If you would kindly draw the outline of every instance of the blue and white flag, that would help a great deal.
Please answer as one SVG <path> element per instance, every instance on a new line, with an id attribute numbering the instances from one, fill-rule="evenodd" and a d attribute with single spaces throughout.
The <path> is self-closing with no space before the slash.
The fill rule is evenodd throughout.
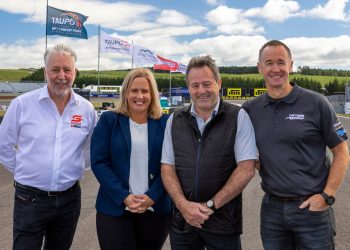
<path id="1" fill-rule="evenodd" d="M 177 68 L 175 68 L 177 69 L 171 72 L 178 72 L 184 74 L 186 74 L 187 68 L 187 66 L 181 63 L 179 63 Z"/>
<path id="2" fill-rule="evenodd" d="M 136 45 L 133 45 L 133 56 L 135 64 L 158 64 L 159 62 L 159 60 L 155 52 L 145 47 L 140 46 Z"/>
<path id="3" fill-rule="evenodd" d="M 87 20 L 88 16 L 85 16 L 79 13 L 74 12 L 70 11 L 62 10 L 49 6 L 48 5 L 47 16 L 47 21 L 46 25 L 47 35 L 57 35 L 71 37 L 79 38 L 88 39 L 87 31 L 83 25 L 83 23 Z"/>
<path id="4" fill-rule="evenodd" d="M 129 42 L 113 37 L 106 33 L 102 31 L 100 33 L 100 50 L 101 52 L 110 53 L 116 53 L 132 55 L 132 46 Z"/>

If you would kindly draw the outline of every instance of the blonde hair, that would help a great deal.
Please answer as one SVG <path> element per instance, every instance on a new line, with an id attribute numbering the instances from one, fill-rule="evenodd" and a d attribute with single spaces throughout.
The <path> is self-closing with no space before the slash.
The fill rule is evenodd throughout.
<path id="1" fill-rule="evenodd" d="M 128 73 L 123 82 L 120 96 L 120 100 L 116 109 L 116 112 L 124 114 L 130 116 L 127 99 L 127 95 L 132 83 L 136 77 L 143 77 L 147 79 L 149 83 L 150 90 L 151 96 L 151 101 L 148 112 L 148 116 L 154 119 L 159 119 L 163 114 L 161 109 L 159 97 L 159 92 L 157 86 L 156 81 L 153 74 L 149 69 L 143 68 L 135 68 Z"/>

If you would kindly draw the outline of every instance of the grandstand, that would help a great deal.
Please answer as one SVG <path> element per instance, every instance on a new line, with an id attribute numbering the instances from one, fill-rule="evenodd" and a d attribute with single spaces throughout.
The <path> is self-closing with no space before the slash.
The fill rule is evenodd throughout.
<path id="1" fill-rule="evenodd" d="M 0 93 L 15 93 L 20 94 L 34 90 L 42 87 L 46 83 L 32 83 L 14 82 L 0 82 Z"/>
<path id="2" fill-rule="evenodd" d="M 11 101 L 13 99 L 19 95 L 36 89 L 40 88 L 46 84 L 44 83 L 33 83 L 13 82 L 0 82 L 0 123 L 5 112 L 7 107 Z"/>

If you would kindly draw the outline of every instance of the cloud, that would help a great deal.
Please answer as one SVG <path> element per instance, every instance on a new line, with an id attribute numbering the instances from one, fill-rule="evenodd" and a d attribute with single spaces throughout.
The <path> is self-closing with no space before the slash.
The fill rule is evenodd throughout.
<path id="1" fill-rule="evenodd" d="M 258 51 L 261 46 L 268 40 L 262 36 L 229 36 L 220 35 L 215 37 L 202 39 L 196 39 L 190 43 L 192 49 L 192 53 L 196 55 L 212 55 L 216 61 L 218 65 L 223 66 L 223 65 L 238 66 L 256 65 L 258 55 Z"/>
<path id="2" fill-rule="evenodd" d="M 0 44 L 0 68 L 39 68 L 44 66 L 44 62 L 43 58 L 45 50 L 45 37 L 30 41 L 26 40 L 19 40 L 12 44 Z M 73 39 L 66 37 L 58 37 L 50 38 L 48 42 L 48 47 L 51 47 L 59 43 L 69 44 L 76 52 L 78 57 L 77 64 L 78 69 L 97 69 L 97 57 L 98 53 L 97 42 L 97 36 L 88 38 L 88 40 L 82 39 Z M 131 68 L 131 57 L 118 54 L 101 54 L 101 69 L 116 69 Z"/>
<path id="3" fill-rule="evenodd" d="M 162 10 L 160 16 L 157 20 L 157 22 L 162 24 L 169 25 L 186 25 L 190 23 L 191 23 L 191 21 L 189 17 L 185 15 L 174 10 L 170 10 L 166 9 L 168 10 Z"/>
<path id="4" fill-rule="evenodd" d="M 325 4 L 323 5 L 319 4 L 314 8 L 309 10 L 305 10 L 300 13 L 300 16 L 304 16 L 307 17 L 325 19 L 336 20 L 345 21 L 350 18 L 346 17 L 345 10 L 346 4 L 350 1 L 346 0 L 330 0 Z"/>
<path id="5" fill-rule="evenodd" d="M 261 8 L 251 8 L 244 12 L 243 16 L 248 17 L 264 18 L 268 20 L 268 21 L 277 22 L 282 22 L 286 20 L 295 15 L 300 8 L 299 4 L 295 1 L 277 0 L 268 0 L 265 5 Z"/>
<path id="6" fill-rule="evenodd" d="M 125 2 L 110 3 L 97 0 L 77 0 L 73 1 L 65 0 L 51 0 L 49 5 L 61 9 L 66 9 L 68 5 L 70 10 L 89 16 L 85 24 L 101 25 L 102 29 L 112 29 L 118 31 L 147 33 L 148 30 L 153 33 L 157 33 L 157 31 L 164 31 L 167 27 L 169 35 L 189 35 L 201 33 L 207 29 L 198 25 L 189 17 L 177 11 L 168 9 L 162 10 L 150 5 L 144 4 L 137 4 Z M 12 13 L 25 15 L 22 21 L 36 23 L 45 24 L 46 6 L 46 2 L 41 0 L 15 0 L 9 1 L 0 0 L 0 10 Z M 168 26 L 175 26 L 175 28 L 170 30 Z"/>
<path id="7" fill-rule="evenodd" d="M 206 18 L 209 22 L 217 27 L 216 32 L 220 33 L 233 35 L 234 34 L 240 34 L 247 35 L 254 34 L 252 35 L 260 34 L 264 32 L 264 28 L 258 25 L 254 22 L 248 19 L 243 16 L 243 10 L 239 9 L 232 8 L 226 7 L 228 6 L 221 5 L 206 14 Z"/>
<path id="8" fill-rule="evenodd" d="M 127 37 L 121 37 L 126 40 L 134 40 L 134 44 L 138 43 L 156 51 L 157 54 L 187 64 L 191 57 L 199 55 L 212 55 L 219 66 L 249 66 L 256 65 L 259 48 L 269 39 L 260 35 L 253 36 L 231 35 L 221 35 L 208 38 L 199 38 L 186 42 L 179 42 L 171 37 L 164 37 L 164 40 L 153 36 L 148 37 L 132 35 Z M 299 66 L 308 66 L 318 68 L 331 68 L 348 69 L 350 66 L 350 36 L 344 35 L 342 36 L 328 38 L 316 37 L 312 38 L 302 37 L 288 38 L 283 40 L 290 48 L 292 52 L 295 68 Z M 43 57 L 45 46 L 45 38 L 30 41 L 26 40 L 19 40 L 12 44 L 0 44 L 0 68 L 38 68 L 44 66 Z M 77 53 L 78 57 L 77 66 L 80 69 L 97 69 L 97 36 L 92 36 L 88 40 L 80 39 L 74 39 L 63 37 L 54 37 L 49 40 L 49 48 L 55 44 L 60 43 L 70 44 Z M 100 69 L 105 70 L 124 69 L 131 68 L 131 57 L 127 55 L 108 53 L 102 53 L 100 58 Z"/>
<path id="9" fill-rule="evenodd" d="M 201 54 L 210 54 L 216 59 L 219 65 L 247 66 L 256 65 L 258 50 L 268 39 L 263 26 L 255 20 L 262 18 L 272 22 L 282 22 L 289 18 L 298 16 L 309 17 L 334 18 L 338 16 L 342 21 L 347 19 L 344 11 L 347 0 L 329 1 L 325 4 L 306 11 L 300 11 L 300 6 L 296 1 L 276 0 L 268 0 L 265 5 L 260 8 L 251 8 L 246 10 L 235 8 L 231 8 L 225 5 L 216 6 L 206 14 L 202 23 L 178 11 L 169 9 L 162 10 L 148 4 L 134 4 L 127 2 L 104 2 L 100 0 L 50 0 L 50 5 L 58 8 L 72 10 L 89 16 L 87 23 L 92 24 L 101 24 L 103 30 L 108 29 L 114 30 L 114 36 L 154 50 L 160 55 L 186 64 L 191 57 Z M 336 36 L 327 38 L 317 37 L 301 37 L 287 38 L 283 40 L 291 47 L 294 58 L 295 65 L 328 68 L 350 68 L 350 36 Z M 18 40 L 0 44 L 0 68 L 37 68 L 43 66 L 43 57 L 45 46 L 45 38 L 41 37 L 34 40 Z M 78 55 L 77 65 L 79 69 L 97 69 L 97 36 L 90 35 L 89 40 L 55 36 L 49 36 L 49 46 L 62 42 L 71 45 Z M 23 15 L 23 21 L 45 24 L 46 1 L 40 0 L 0 0 L 0 10 Z M 123 69 L 131 67 L 131 56 L 125 55 L 103 53 L 100 59 L 100 70 Z M 211 1 L 211 3 L 221 3 L 224 1 Z"/>
<path id="10" fill-rule="evenodd" d="M 144 36 L 156 36 L 158 40 L 164 38 L 162 37 L 177 36 L 183 36 L 199 34 L 208 30 L 203 26 L 195 25 L 193 26 L 184 26 L 186 27 L 171 26 L 158 28 L 146 30 L 144 31 L 136 32 L 135 35 Z"/>
<path id="11" fill-rule="evenodd" d="M 223 0 L 206 0 L 206 2 L 208 5 L 215 6 L 222 4 L 224 4 L 225 1 Z"/>
<path id="12" fill-rule="evenodd" d="M 0 68 L 39 68 L 43 66 L 44 62 L 43 57 L 45 49 L 45 37 L 37 40 L 32 41 L 24 40 L 19 40 L 14 43 L 8 44 L 0 44 Z"/>
<path id="13" fill-rule="evenodd" d="M 348 69 L 350 66 L 350 49 L 348 45 L 350 42 L 350 36 L 344 35 L 338 37 L 328 38 L 319 37 L 311 38 L 302 37 L 296 38 L 288 38 L 283 40 L 290 48 L 292 52 L 293 56 L 294 63 L 298 66 L 308 66 L 316 68 L 337 68 Z"/>
<path id="14" fill-rule="evenodd" d="M 76 0 L 72 1 L 68 0 L 51 0 L 49 5 L 60 9 L 74 11 L 89 16 L 85 24 L 98 24 L 105 28 L 126 31 L 135 31 L 144 29 L 158 27 L 151 19 L 152 15 L 160 10 L 150 5 L 144 4 L 137 4 L 125 2 L 110 3 L 97 0 L 92 1 L 86 0 Z M 4 0 L 0 0 L 0 10 L 16 14 L 21 14 L 26 15 L 22 21 L 45 24 L 46 8 L 46 1 L 38 0 L 33 0 L 29 1 L 25 0 L 14 0 L 8 1 Z M 70 9 L 66 9 L 68 5 Z"/>
<path id="15" fill-rule="evenodd" d="M 21 14 L 25 15 L 25 17 L 22 21 L 31 22 L 36 22 L 45 23 L 46 7 L 46 2 L 39 0 L 25 1 L 27 0 L 14 0 L 12 1 L 0 0 L 0 10 L 8 12 L 14 14 Z"/>

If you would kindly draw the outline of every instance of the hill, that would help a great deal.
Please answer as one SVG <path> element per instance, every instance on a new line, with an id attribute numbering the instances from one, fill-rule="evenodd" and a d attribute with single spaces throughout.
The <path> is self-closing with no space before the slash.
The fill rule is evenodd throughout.
<path id="1" fill-rule="evenodd" d="M 31 69 L 0 69 L 0 81 L 20 81 L 20 79 L 26 76 L 29 76 L 34 71 Z"/>
<path id="2" fill-rule="evenodd" d="M 20 81 L 24 77 L 29 76 L 33 71 L 33 69 L 0 69 L 0 81 L 9 81 L 13 82 Z M 295 74 L 291 74 L 290 79 L 292 80 L 296 78 L 304 78 L 319 82 L 320 82 L 323 87 L 336 79 L 341 83 L 345 83 L 350 82 L 350 77 L 321 76 L 307 75 Z M 128 71 L 118 70 L 109 70 L 107 71 L 100 71 L 100 77 L 102 78 L 123 79 Z M 221 76 L 229 80 L 234 78 L 238 78 L 258 80 L 262 80 L 262 75 L 258 74 L 232 74 L 222 73 Z M 98 72 L 95 70 L 81 70 L 80 73 L 80 77 L 86 77 L 97 78 Z M 161 80 L 169 79 L 169 73 L 155 73 L 156 79 L 163 79 Z M 171 76 L 173 80 L 177 79 L 183 81 L 185 76 L 178 73 L 172 73 Z M 114 84 L 121 84 L 119 81 Z"/>

